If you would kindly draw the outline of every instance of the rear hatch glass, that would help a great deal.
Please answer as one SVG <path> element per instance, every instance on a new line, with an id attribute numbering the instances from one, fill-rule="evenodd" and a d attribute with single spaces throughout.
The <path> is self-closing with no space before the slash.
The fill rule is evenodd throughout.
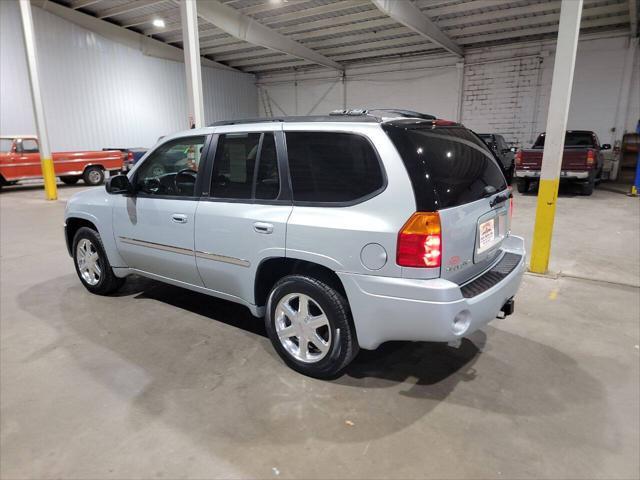
<path id="1" fill-rule="evenodd" d="M 469 130 L 461 126 L 438 126 L 430 122 L 402 121 L 387 122 L 383 126 L 402 158 L 412 183 L 418 211 L 439 211 L 442 228 L 442 258 L 441 277 L 460 283 L 471 279 L 489 267 L 500 251 L 500 247 L 509 230 L 508 214 L 507 185 L 503 174 L 493 154 L 479 137 Z"/>

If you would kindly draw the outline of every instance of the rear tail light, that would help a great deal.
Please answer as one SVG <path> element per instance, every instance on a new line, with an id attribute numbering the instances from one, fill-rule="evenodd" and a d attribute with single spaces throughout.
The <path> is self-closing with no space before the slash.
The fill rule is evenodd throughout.
<path id="1" fill-rule="evenodd" d="M 131 162 L 135 159 L 134 158 L 133 152 L 128 152 L 127 156 L 127 160 Z"/>
<path id="2" fill-rule="evenodd" d="M 587 165 L 592 166 L 595 164 L 595 158 L 594 151 L 592 150 L 588 150 L 587 153 L 587 157 L 586 161 Z"/>
<path id="3" fill-rule="evenodd" d="M 518 151 L 515 155 L 515 163 L 516 167 L 521 167 L 522 165 L 522 151 Z"/>
<path id="4" fill-rule="evenodd" d="M 414 267 L 421 268 L 428 267 L 433 268 L 441 266 L 441 259 L 442 243 L 440 219 L 438 212 L 415 212 L 401 229 L 398 235 L 397 252 L 397 265 L 405 267 Z"/>

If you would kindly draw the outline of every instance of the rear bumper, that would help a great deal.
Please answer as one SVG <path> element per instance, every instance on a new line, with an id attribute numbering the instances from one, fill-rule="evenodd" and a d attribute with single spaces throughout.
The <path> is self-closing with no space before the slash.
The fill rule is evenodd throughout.
<path id="1" fill-rule="evenodd" d="M 513 269 L 498 281 L 474 296 L 465 298 L 464 287 L 443 279 L 422 280 L 339 273 L 349 299 L 360 347 L 367 349 L 374 349 L 384 342 L 394 340 L 449 342 L 465 336 L 483 327 L 498 315 L 505 304 L 514 297 L 520 285 L 525 268 L 525 252 L 524 239 L 510 235 L 502 245 L 503 252 L 498 263 L 508 252 L 519 257 Z"/>
<path id="2" fill-rule="evenodd" d="M 563 170 L 560 174 L 560 179 L 588 179 L 590 171 L 567 171 Z M 540 177 L 540 171 L 518 170 L 515 172 L 515 176 L 521 178 L 529 178 L 536 179 Z"/>

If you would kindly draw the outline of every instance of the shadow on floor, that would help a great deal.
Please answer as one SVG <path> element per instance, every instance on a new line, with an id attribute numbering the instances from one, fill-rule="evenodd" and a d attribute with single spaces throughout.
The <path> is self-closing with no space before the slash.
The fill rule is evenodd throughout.
<path id="1" fill-rule="evenodd" d="M 57 330 L 58 339 L 40 350 L 25 355 L 24 362 L 47 361 L 47 356 L 57 349 L 64 348 L 89 376 L 125 400 L 136 413 L 131 420 L 141 429 L 148 420 L 139 414 L 159 419 L 206 444 L 221 437 L 230 447 L 264 444 L 288 444 L 316 438 L 339 443 L 371 440 L 393 434 L 429 415 L 436 406 L 445 403 L 483 412 L 520 416 L 554 415 L 578 404 L 602 404 L 603 387 L 572 358 L 546 345 L 488 326 L 484 332 L 477 332 L 455 349 L 441 344 L 398 342 L 387 343 L 375 351 L 362 351 L 342 377 L 330 382 L 307 378 L 285 367 L 273 350 L 261 322 L 242 306 L 150 280 L 132 277 L 118 297 L 100 297 L 88 294 L 73 275 L 67 275 L 29 287 L 18 295 L 19 307 Z M 345 420 L 352 420 L 359 428 L 345 428 Z"/>

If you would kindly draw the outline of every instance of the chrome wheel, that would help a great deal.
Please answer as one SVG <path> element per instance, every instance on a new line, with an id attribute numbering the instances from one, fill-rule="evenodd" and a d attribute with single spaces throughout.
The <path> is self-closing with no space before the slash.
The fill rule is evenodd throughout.
<path id="1" fill-rule="evenodd" d="M 319 361 L 326 356 L 330 349 L 332 340 L 330 324 L 325 314 L 318 304 L 310 297 L 304 294 L 292 293 L 283 297 L 278 303 L 275 310 L 275 330 L 282 345 L 290 355 L 301 362 L 314 363 Z"/>
<path id="2" fill-rule="evenodd" d="M 101 278 L 102 272 L 102 264 L 97 250 L 94 244 L 89 239 L 83 238 L 78 243 L 76 251 L 76 260 L 79 272 L 85 282 L 93 287 L 98 284 Z"/>
<path id="3" fill-rule="evenodd" d="M 88 172 L 88 178 L 90 183 L 93 184 L 98 184 L 101 182 L 102 178 L 102 174 L 99 170 L 95 169 L 93 169 Z"/>

